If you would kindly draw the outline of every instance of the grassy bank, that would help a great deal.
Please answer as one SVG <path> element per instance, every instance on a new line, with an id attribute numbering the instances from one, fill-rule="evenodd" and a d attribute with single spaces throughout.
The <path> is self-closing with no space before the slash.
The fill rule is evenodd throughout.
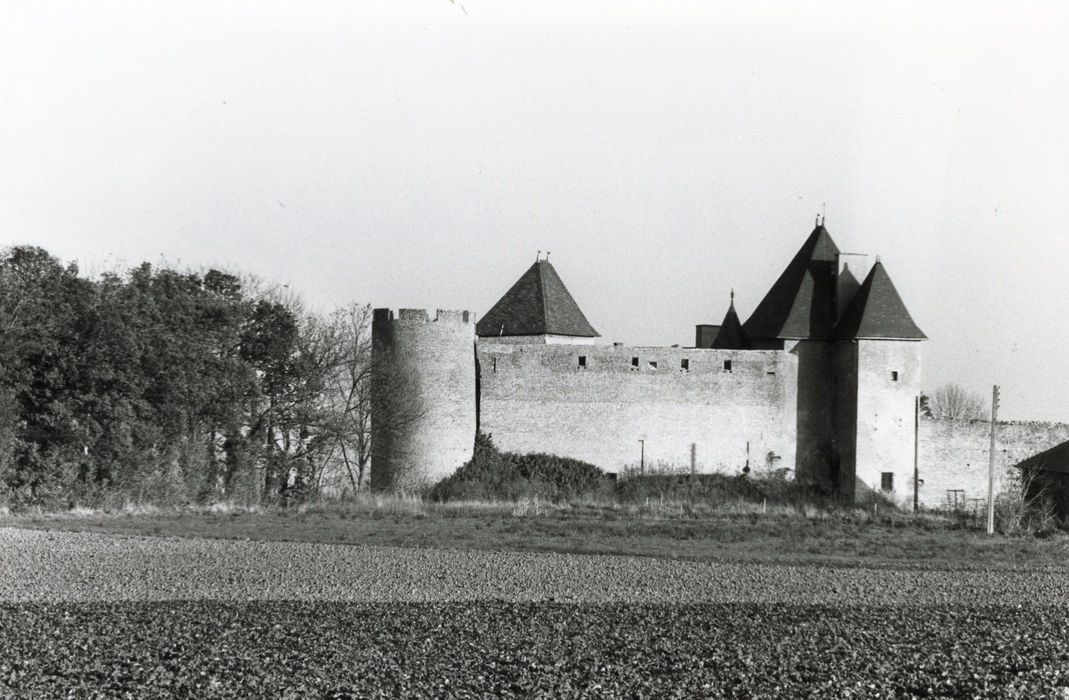
<path id="1" fill-rule="evenodd" d="M 669 500 L 627 505 L 590 502 L 548 504 L 542 501 L 435 503 L 414 499 L 368 496 L 352 500 L 285 508 L 248 508 L 224 504 L 202 507 L 167 508 L 133 506 L 111 511 L 81 509 L 55 513 L 0 514 L 0 526 L 136 535 L 314 542 L 376 546 L 426 547 L 632 555 L 707 561 L 746 561 L 876 566 L 910 566 L 968 568 L 1069 565 L 1069 537 L 1061 533 L 1042 538 L 1024 535 L 987 535 L 959 519 L 932 513 L 911 514 L 888 510 L 771 506 L 741 502 L 699 506 Z"/>

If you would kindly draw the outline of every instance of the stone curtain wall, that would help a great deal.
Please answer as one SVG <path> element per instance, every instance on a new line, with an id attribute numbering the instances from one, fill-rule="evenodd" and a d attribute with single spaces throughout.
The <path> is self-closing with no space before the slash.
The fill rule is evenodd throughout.
<path id="1" fill-rule="evenodd" d="M 980 498 L 986 500 L 988 479 L 990 423 L 982 421 L 951 421 L 922 418 L 920 423 L 919 462 L 920 478 L 924 481 L 919 490 L 920 503 L 926 507 L 940 507 L 947 504 L 947 489 L 963 489 L 965 499 Z M 1026 458 L 1069 440 L 1069 424 L 1036 422 L 1000 422 L 997 427 L 996 440 L 995 491 L 1001 493 L 1009 469 Z"/>
<path id="2" fill-rule="evenodd" d="M 697 472 L 739 473 L 746 465 L 748 443 L 751 469 L 795 467 L 795 443 L 797 360 L 784 351 L 744 351 L 598 346 L 530 346 L 492 343 L 484 339 L 478 345 L 480 381 L 480 426 L 504 451 L 545 452 L 586 460 L 614 473 L 639 466 L 642 439 L 645 443 L 645 461 L 648 469 L 690 470 L 692 444 Z"/>

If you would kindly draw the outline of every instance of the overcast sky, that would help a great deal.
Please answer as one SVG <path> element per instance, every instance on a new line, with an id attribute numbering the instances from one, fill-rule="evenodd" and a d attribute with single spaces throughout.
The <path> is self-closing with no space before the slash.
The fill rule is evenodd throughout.
<path id="1" fill-rule="evenodd" d="M 0 244 L 34 243 L 92 273 L 149 260 L 194 268 L 221 266 L 287 284 L 324 309 L 355 300 L 381 306 L 458 307 L 484 314 L 543 249 L 604 339 L 650 345 L 691 344 L 695 323 L 720 323 L 732 287 L 744 320 L 804 240 L 824 202 L 830 234 L 844 251 L 878 254 L 929 341 L 925 349 L 924 388 L 954 381 L 986 395 L 1001 383 L 1005 418 L 1069 421 L 1069 14 L 1064 3 L 961 2 L 603 3 L 436 0 L 380 2 L 0 2 Z"/>

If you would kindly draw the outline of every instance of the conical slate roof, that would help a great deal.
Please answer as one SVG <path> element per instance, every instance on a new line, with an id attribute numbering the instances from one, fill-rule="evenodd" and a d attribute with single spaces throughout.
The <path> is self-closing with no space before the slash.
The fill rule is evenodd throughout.
<path id="1" fill-rule="evenodd" d="M 476 334 L 482 337 L 524 335 L 561 335 L 587 337 L 599 337 L 598 333 L 593 329 L 549 261 L 540 260 L 532 265 L 492 308 L 476 324 Z"/>
<path id="2" fill-rule="evenodd" d="M 830 338 L 835 318 L 835 276 L 836 256 L 840 251 L 823 225 L 818 224 L 796 255 L 765 296 L 744 326 L 747 338 L 753 339 L 800 338 Z"/>
<path id="3" fill-rule="evenodd" d="M 732 294 L 732 301 L 718 332 L 711 345 L 715 349 L 745 349 L 747 345 L 743 328 L 734 306 Z"/>
<path id="4" fill-rule="evenodd" d="M 843 339 L 863 339 L 876 338 L 922 340 L 928 338 L 915 324 L 881 262 L 877 261 L 862 284 L 850 305 L 844 313 L 834 332 L 835 337 Z"/>

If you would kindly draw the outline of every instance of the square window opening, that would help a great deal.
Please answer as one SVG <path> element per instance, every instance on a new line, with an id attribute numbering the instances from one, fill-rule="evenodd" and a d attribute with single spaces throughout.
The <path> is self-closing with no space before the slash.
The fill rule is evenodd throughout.
<path id="1" fill-rule="evenodd" d="M 637 369 L 639 366 L 639 358 L 637 357 L 632 357 L 631 360 L 631 367 Z"/>
<path id="2" fill-rule="evenodd" d="M 730 372 L 733 371 L 732 360 L 728 359 L 729 360 L 724 360 L 723 365 L 724 371 Z"/>
<path id="3" fill-rule="evenodd" d="M 648 363 L 649 369 L 653 369 L 653 370 L 657 369 L 658 366 L 657 361 L 649 361 Z"/>
<path id="4" fill-rule="evenodd" d="M 899 372 L 897 371 L 891 371 L 891 377 L 892 381 L 897 382 L 899 379 Z"/>
<path id="5" fill-rule="evenodd" d="M 587 366 L 587 360 L 586 356 L 578 356 L 578 367 L 581 369 L 585 369 Z"/>
<path id="6" fill-rule="evenodd" d="M 688 358 L 682 358 L 681 361 L 681 371 L 689 371 L 690 366 L 690 362 Z"/>
<path id="7" fill-rule="evenodd" d="M 890 472 L 881 472 L 881 490 L 885 492 L 891 492 L 894 488 L 894 474 Z"/>

